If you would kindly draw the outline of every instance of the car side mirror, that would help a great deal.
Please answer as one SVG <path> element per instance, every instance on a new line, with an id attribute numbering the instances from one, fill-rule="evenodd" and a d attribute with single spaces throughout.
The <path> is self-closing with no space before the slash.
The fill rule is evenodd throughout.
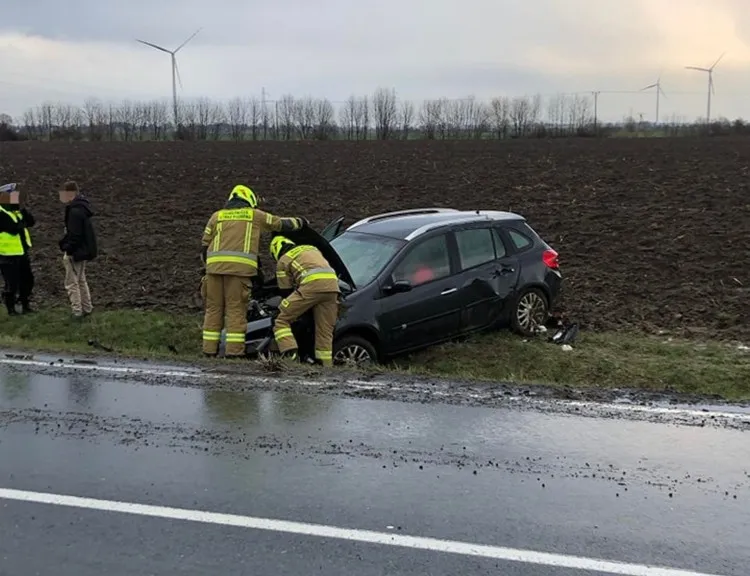
<path id="1" fill-rule="evenodd" d="M 412 290 L 412 284 L 407 280 L 399 280 L 395 282 L 384 288 L 384 292 L 389 295 L 392 294 L 403 293 L 408 292 Z"/>

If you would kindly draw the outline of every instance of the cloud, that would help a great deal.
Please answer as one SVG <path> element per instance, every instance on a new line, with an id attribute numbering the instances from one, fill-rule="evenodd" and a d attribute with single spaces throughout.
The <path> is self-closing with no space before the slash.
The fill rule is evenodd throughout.
<path id="1" fill-rule="evenodd" d="M 750 17 L 744 0 L 440 0 L 280 0 L 264 3 L 245 0 L 132 0 L 115 4 L 92 0 L 34 0 L 5 0 L 0 32 L 0 110 L 18 116 L 27 107 L 47 100 L 80 103 L 90 95 L 106 100 L 168 98 L 171 94 L 170 56 L 134 42 L 138 37 L 173 49 L 201 25 L 204 29 L 177 55 L 186 98 L 205 96 L 224 100 L 239 95 L 259 95 L 263 87 L 273 99 L 287 93 L 325 97 L 338 102 L 353 93 L 370 93 L 378 86 L 394 86 L 401 97 L 417 100 L 438 96 L 459 97 L 474 94 L 484 99 L 501 94 L 608 91 L 600 96 L 600 110 L 604 119 L 619 119 L 631 111 L 652 114 L 653 94 L 613 94 L 653 83 L 659 74 L 670 99 L 662 101 L 662 111 L 693 117 L 704 114 L 706 77 L 683 69 L 686 64 L 709 66 L 722 52 L 728 51 L 716 71 L 715 115 L 738 116 L 749 113 L 743 96 L 750 88 Z"/>

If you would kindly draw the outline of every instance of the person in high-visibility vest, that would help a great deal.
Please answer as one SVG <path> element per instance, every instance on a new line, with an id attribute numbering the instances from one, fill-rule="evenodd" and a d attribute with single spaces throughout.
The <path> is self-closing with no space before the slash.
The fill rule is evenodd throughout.
<path id="1" fill-rule="evenodd" d="M 17 300 L 21 302 L 23 314 L 32 312 L 29 301 L 34 285 L 34 277 L 31 268 L 29 251 L 32 245 L 31 236 L 28 228 L 33 227 L 35 223 L 33 215 L 25 208 L 20 208 L 20 192 L 16 183 L 11 183 L 0 186 L 0 268 L 4 281 L 3 299 L 9 315 L 17 315 L 16 304 Z"/>
<path id="2" fill-rule="evenodd" d="M 258 253 L 261 233 L 266 232 L 295 231 L 307 225 L 307 220 L 297 217 L 279 217 L 257 209 L 258 198 L 248 186 L 237 185 L 233 189 L 224 208 L 213 213 L 205 227 L 202 239 L 202 257 L 205 264 L 205 275 L 202 283 L 201 292 L 205 308 L 203 328 L 203 353 L 214 357 L 218 352 L 222 328 L 226 327 L 225 357 L 241 357 L 245 355 L 245 336 L 247 324 L 247 312 L 253 278 L 258 275 Z"/>
<path id="3" fill-rule="evenodd" d="M 280 353 L 285 357 L 296 359 L 298 346 L 290 325 L 304 313 L 312 308 L 315 325 L 315 361 L 325 366 L 333 365 L 333 337 L 335 325 L 338 317 L 340 289 L 336 272 L 318 249 L 310 245 L 297 245 L 289 239 L 281 235 L 277 235 L 271 240 L 270 251 L 273 259 L 277 261 L 276 275 L 278 288 L 283 291 L 294 291 L 281 301 L 280 310 L 274 325 L 274 334 Z"/>

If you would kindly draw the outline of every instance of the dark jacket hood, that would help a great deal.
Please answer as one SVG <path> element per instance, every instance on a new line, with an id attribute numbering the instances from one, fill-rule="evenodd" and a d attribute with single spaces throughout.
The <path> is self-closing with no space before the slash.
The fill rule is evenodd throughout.
<path id="1" fill-rule="evenodd" d="M 227 209 L 251 208 L 250 203 L 243 199 L 236 197 L 234 197 L 227 201 L 224 208 Z"/>
<path id="2" fill-rule="evenodd" d="M 69 208 L 79 208 L 85 210 L 87 216 L 90 217 L 94 215 L 91 205 L 88 199 L 82 195 L 79 195 L 70 202 Z"/>

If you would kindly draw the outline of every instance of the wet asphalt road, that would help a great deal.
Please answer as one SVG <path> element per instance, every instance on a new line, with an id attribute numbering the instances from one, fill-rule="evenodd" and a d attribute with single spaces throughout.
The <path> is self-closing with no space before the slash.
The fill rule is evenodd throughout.
<path id="1" fill-rule="evenodd" d="M 114 380 L 83 373 L 52 376 L 0 366 L 0 488 L 155 505 L 450 540 L 638 564 L 656 565 L 725 576 L 747 576 L 750 557 L 750 435 L 741 431 L 500 409 L 338 398 L 317 394 L 213 390 L 210 383 L 183 388 Z M 525 556 L 517 562 L 329 538 L 0 499 L 0 576 L 51 574 L 63 576 L 207 574 L 363 575 L 426 574 L 580 575 L 605 573 L 539 565 Z"/>

